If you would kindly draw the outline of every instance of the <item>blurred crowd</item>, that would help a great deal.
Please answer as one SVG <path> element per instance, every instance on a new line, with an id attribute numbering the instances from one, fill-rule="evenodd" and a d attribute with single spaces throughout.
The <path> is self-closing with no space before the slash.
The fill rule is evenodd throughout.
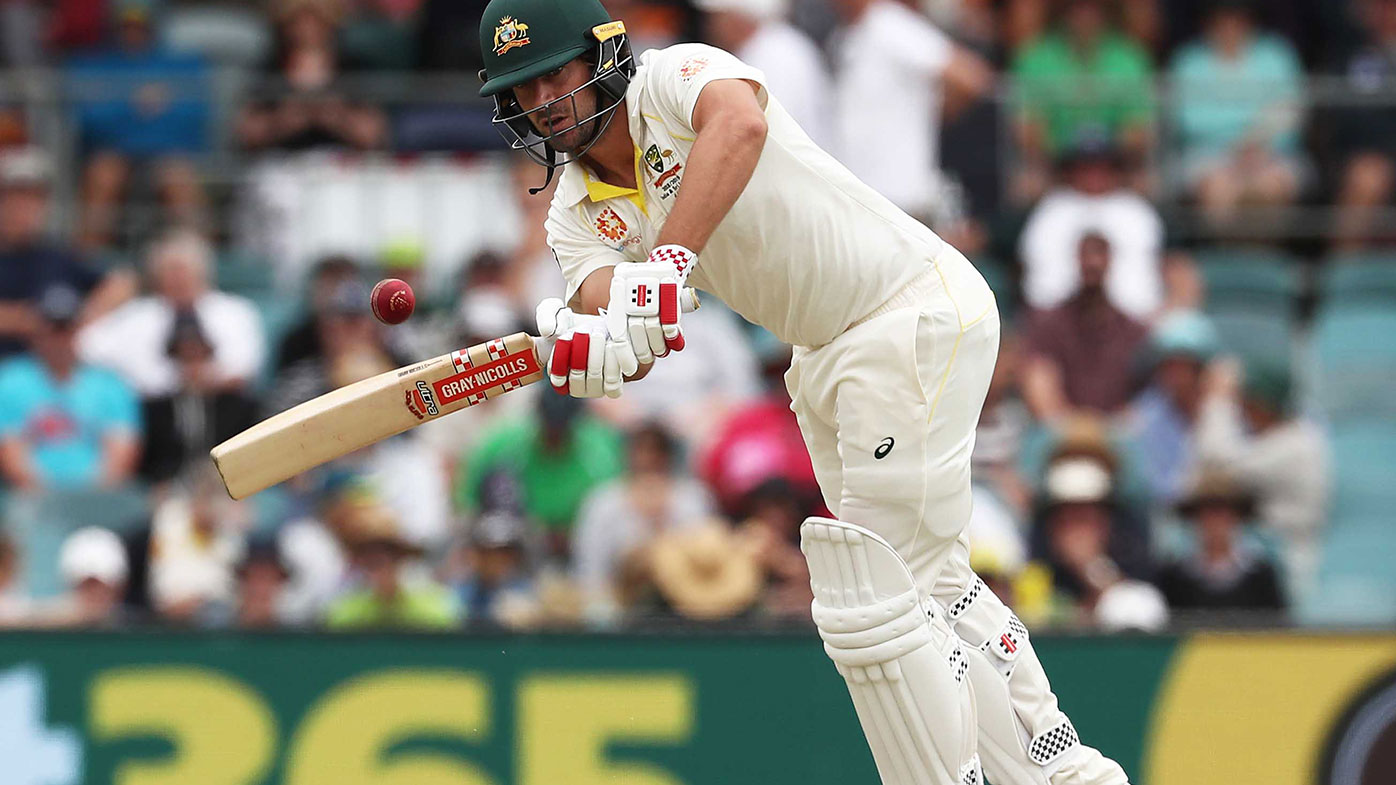
<path id="1" fill-rule="evenodd" d="M 0 63 L 17 77 L 0 98 L 0 628 L 158 623 L 203 626 L 451 629 L 464 625 L 606 629 L 671 620 L 804 623 L 811 597 L 797 527 L 824 507 L 782 384 L 791 351 L 710 299 L 685 324 L 690 344 L 617 400 L 585 403 L 530 387 L 413 430 L 240 503 L 227 499 L 206 451 L 268 415 L 338 387 L 425 358 L 526 329 L 535 304 L 563 286 L 541 225 L 552 190 L 530 197 L 542 170 L 504 155 L 474 81 L 482 0 L 57 0 L 0 2 Z M 1188 618 L 1322 621 L 1348 591 L 1362 621 L 1396 616 L 1389 568 L 1365 574 L 1362 552 L 1394 552 L 1382 479 L 1396 464 L 1389 385 L 1396 375 L 1387 328 L 1396 328 L 1396 255 L 1383 256 L 1396 167 L 1396 0 L 699 0 L 613 1 L 638 50 L 693 39 L 727 48 L 766 72 L 772 91 L 818 143 L 973 259 L 996 290 L 1007 330 L 974 451 L 973 565 L 1031 626 L 1155 630 Z M 380 170 L 408 178 L 381 209 L 431 213 L 451 239 L 394 230 L 369 239 L 355 232 L 376 218 L 363 201 L 311 198 L 322 181 Z M 368 287 L 391 275 L 417 288 L 418 314 L 392 329 L 371 319 Z M 1334 482 L 1336 431 L 1360 435 L 1369 484 Z M 1340 297 L 1332 268 L 1362 268 Z"/>

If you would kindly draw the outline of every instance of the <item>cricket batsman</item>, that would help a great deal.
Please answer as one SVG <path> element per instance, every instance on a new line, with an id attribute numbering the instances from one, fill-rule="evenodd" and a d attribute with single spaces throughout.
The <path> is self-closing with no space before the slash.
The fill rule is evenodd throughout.
<path id="1" fill-rule="evenodd" d="M 763 74 L 716 47 L 686 43 L 633 58 L 622 21 L 613 21 L 598 0 L 492 0 L 481 21 L 483 95 L 496 101 L 495 123 L 509 142 L 559 178 L 545 227 L 567 284 L 566 298 L 539 306 L 540 331 L 557 338 L 548 363 L 549 382 L 560 392 L 579 397 L 612 396 L 684 344 L 678 297 L 685 286 L 701 288 L 796 348 L 786 382 L 826 503 L 839 520 L 811 518 L 800 529 L 815 596 L 812 611 L 826 651 L 844 677 L 884 785 L 977 785 L 986 774 L 996 785 L 1125 783 L 1122 768 L 1082 742 L 1058 704 L 1022 623 L 970 569 L 966 527 L 971 511 L 970 461 L 976 426 L 997 355 L 1000 325 L 993 293 L 966 257 L 859 180 L 809 139 L 765 87 Z"/>

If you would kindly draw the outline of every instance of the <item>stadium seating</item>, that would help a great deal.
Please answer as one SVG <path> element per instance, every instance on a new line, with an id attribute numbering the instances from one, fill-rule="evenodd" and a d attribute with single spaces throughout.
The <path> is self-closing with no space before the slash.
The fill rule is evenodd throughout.
<path id="1" fill-rule="evenodd" d="M 1313 345 L 1316 393 L 1322 409 L 1335 420 L 1369 417 L 1376 418 L 1396 416 L 1396 397 L 1391 394 L 1396 385 L 1396 328 L 1396 305 L 1384 306 L 1367 303 L 1329 303 L 1315 320 Z"/>
<path id="2" fill-rule="evenodd" d="M 1292 324 L 1288 317 L 1273 313 L 1236 308 L 1214 310 L 1210 315 L 1225 351 L 1240 357 L 1248 363 L 1263 363 L 1273 366 L 1287 367 L 1292 364 L 1295 353 L 1295 336 Z"/>
<path id="3" fill-rule="evenodd" d="M 1388 421 L 1355 421 L 1337 424 L 1332 431 L 1333 462 L 1335 483 L 1334 487 L 1332 524 L 1335 529 L 1347 528 L 1355 523 L 1389 514 L 1390 510 L 1396 509 L 1396 483 L 1392 482 L 1391 467 L 1396 466 L 1396 424 Z M 1396 536 L 1393 536 L 1393 545 L 1387 552 L 1396 552 Z"/>
<path id="4" fill-rule="evenodd" d="M 1207 286 L 1208 310 L 1225 311 L 1236 309 L 1274 313 L 1290 317 L 1302 288 L 1301 272 L 1294 258 L 1281 252 L 1269 249 L 1214 246 L 1196 252 L 1195 257 Z"/>
<path id="5" fill-rule="evenodd" d="M 1346 305 L 1359 303 L 1384 304 L 1396 307 L 1396 254 L 1386 253 L 1339 254 L 1328 260 L 1319 277 L 1319 293 L 1325 303 Z"/>
<path id="6" fill-rule="evenodd" d="M 1315 591 L 1300 604 L 1297 613 L 1301 622 L 1311 625 L 1372 625 L 1396 623 L 1396 572 L 1391 569 L 1391 526 L 1388 518 L 1377 518 L 1362 524 L 1332 531 L 1325 541 L 1318 585 Z"/>
<path id="7" fill-rule="evenodd" d="M 1271 249 L 1243 247 L 1212 246 L 1194 253 L 1207 287 L 1207 311 L 1217 330 L 1224 349 L 1250 363 L 1261 362 L 1272 365 L 1290 366 L 1294 360 L 1296 343 L 1294 313 L 1302 288 L 1302 274 L 1293 257 Z"/>

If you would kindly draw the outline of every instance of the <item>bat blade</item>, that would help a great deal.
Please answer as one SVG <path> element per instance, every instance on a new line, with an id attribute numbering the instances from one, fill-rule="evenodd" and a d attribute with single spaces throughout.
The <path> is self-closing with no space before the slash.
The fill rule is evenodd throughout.
<path id="1" fill-rule="evenodd" d="M 332 460 L 435 419 L 543 379 L 536 339 L 522 332 L 372 377 L 322 395 L 274 416 L 214 447 L 210 454 L 232 499 L 244 498 Z"/>

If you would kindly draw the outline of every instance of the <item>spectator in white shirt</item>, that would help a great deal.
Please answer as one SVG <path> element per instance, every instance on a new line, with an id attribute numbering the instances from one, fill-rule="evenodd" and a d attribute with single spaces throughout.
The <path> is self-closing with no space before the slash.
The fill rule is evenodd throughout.
<path id="1" fill-rule="evenodd" d="M 942 179 L 939 157 L 941 115 L 946 105 L 967 103 L 987 93 L 993 85 L 993 71 L 981 57 L 960 46 L 915 11 L 896 0 L 835 0 L 834 5 L 844 24 L 834 36 L 838 144 L 833 152 L 853 173 L 915 217 L 928 218 L 940 208 Z"/>
<path id="2" fill-rule="evenodd" d="M 171 395 L 180 384 L 178 363 L 166 351 L 177 311 L 193 311 L 213 350 L 211 389 L 235 389 L 244 387 L 260 370 L 266 353 L 262 321 L 254 305 L 247 299 L 212 289 L 210 281 L 214 255 L 210 244 L 198 233 L 178 229 L 155 243 L 147 254 L 147 265 L 153 294 L 132 301 L 87 326 L 79 335 L 79 353 L 84 360 L 116 370 L 144 398 Z"/>
<path id="3" fill-rule="evenodd" d="M 696 7 L 705 13 L 704 34 L 709 42 L 728 51 L 765 74 L 769 90 L 809 136 L 818 144 L 827 149 L 833 137 L 831 104 L 832 84 L 823 55 L 810 37 L 787 22 L 787 0 L 695 0 Z"/>
<path id="4" fill-rule="evenodd" d="M 1020 240 L 1020 253 L 1024 269 L 1023 292 L 1027 303 L 1037 309 L 1053 309 L 1069 299 L 1080 287 L 1078 252 L 1081 239 L 1088 234 L 1102 235 L 1112 250 L 1111 264 L 1105 280 L 1105 294 L 1111 305 L 1138 321 L 1150 321 L 1164 304 L 1163 263 L 1164 225 L 1161 216 L 1149 201 L 1124 186 L 1117 152 L 1105 142 L 1085 142 L 1072 151 L 1062 163 L 1064 182 L 1041 198 L 1029 217 Z"/>

